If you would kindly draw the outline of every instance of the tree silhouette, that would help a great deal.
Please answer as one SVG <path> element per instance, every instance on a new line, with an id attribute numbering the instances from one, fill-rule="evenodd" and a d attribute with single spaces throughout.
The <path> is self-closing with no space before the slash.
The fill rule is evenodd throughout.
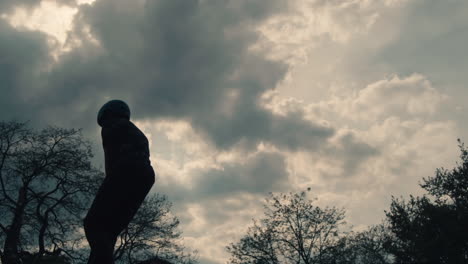
<path id="1" fill-rule="evenodd" d="M 90 143 L 83 139 L 80 130 L 49 127 L 39 130 L 31 129 L 26 123 L 12 122 L 0 122 L 0 240 L 2 247 L 0 251 L 1 263 L 7 264 L 28 263 L 84 263 L 89 250 L 82 229 L 84 216 L 104 177 L 103 173 L 92 166 L 91 161 L 92 155 Z M 181 233 L 177 230 L 180 221 L 170 213 L 171 204 L 165 196 L 155 194 L 147 198 L 133 220 L 119 237 L 115 252 L 115 259 L 121 263 L 136 263 L 141 260 L 150 259 L 161 261 L 165 259 L 175 263 L 196 263 L 196 255 L 187 251 L 180 242 Z"/>
<path id="2" fill-rule="evenodd" d="M 303 264 L 320 263 L 334 263 L 336 257 L 335 253 L 339 252 L 336 248 L 340 246 L 340 226 L 344 224 L 344 210 L 333 207 L 322 208 L 315 206 L 312 200 L 307 199 L 306 192 L 296 194 L 281 194 L 277 195 L 271 194 L 265 205 L 265 218 L 259 221 L 254 221 L 254 225 L 248 229 L 247 234 L 238 242 L 230 245 L 226 248 L 231 255 L 230 263 L 236 264 L 247 263 L 299 263 Z"/>
<path id="3" fill-rule="evenodd" d="M 60 251 L 75 257 L 73 247 L 81 237 L 78 233 L 81 223 L 82 214 L 96 190 L 98 180 L 103 174 L 92 166 L 90 160 L 92 156 L 90 144 L 83 139 L 79 130 L 50 127 L 37 131 L 27 127 L 27 123 L 11 122 L 0 122 L 0 210 L 2 217 L 0 221 L 3 243 L 3 249 L 0 253 L 3 264 L 19 263 L 19 253 L 29 247 L 34 246 L 38 249 L 36 256 L 40 258 L 49 250 Z"/>
<path id="4" fill-rule="evenodd" d="M 421 186 L 428 193 L 421 197 L 410 196 L 409 201 L 393 198 L 390 209 L 386 214 L 393 240 L 387 246 L 387 250 L 395 256 L 395 263 L 468 263 L 468 217 L 468 153 L 463 144 L 459 141 L 461 163 L 457 163 L 455 169 L 449 170 L 443 168 L 437 169 L 434 177 L 424 178 Z"/>
<path id="5" fill-rule="evenodd" d="M 365 230 L 357 232 L 351 232 L 346 236 L 342 238 L 342 246 L 336 248 L 342 251 L 342 253 L 336 256 L 344 256 L 336 263 L 348 263 L 371 264 L 388 264 L 393 263 L 392 255 L 387 252 L 386 246 L 389 242 L 389 232 L 388 227 L 385 223 L 369 227 Z"/>
<path id="6" fill-rule="evenodd" d="M 114 254 L 115 261 L 121 263 L 137 263 L 149 259 L 161 258 L 176 263 L 195 263 L 196 259 L 194 254 L 185 252 L 185 248 L 181 245 L 180 241 L 181 232 L 177 229 L 180 221 L 170 213 L 171 204 L 166 197 L 158 194 L 153 194 L 146 199 L 129 225 L 119 236 Z"/>

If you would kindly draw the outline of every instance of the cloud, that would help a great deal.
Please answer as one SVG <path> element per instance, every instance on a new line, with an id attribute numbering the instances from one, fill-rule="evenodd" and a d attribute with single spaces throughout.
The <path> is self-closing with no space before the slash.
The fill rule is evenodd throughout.
<path id="1" fill-rule="evenodd" d="M 386 119 L 390 117 L 398 117 L 404 120 L 417 118 L 427 120 L 435 117 L 451 100 L 449 96 L 433 85 L 427 77 L 420 74 L 412 74 L 405 77 L 395 75 L 373 82 L 355 90 L 350 95 L 344 96 L 333 96 L 319 102 L 311 104 L 307 106 L 309 114 L 318 118 L 326 119 L 333 123 L 338 122 L 353 126 L 366 126 L 370 123 Z"/>
<path id="2" fill-rule="evenodd" d="M 240 236 L 246 232 L 248 226 L 252 224 L 252 216 L 257 215 L 261 216 L 263 211 L 262 204 L 264 197 L 255 196 L 243 194 L 238 194 L 228 198 L 220 198 L 207 201 L 201 206 L 195 203 L 191 204 L 189 203 L 180 210 L 181 222 L 186 228 L 184 235 L 184 241 L 186 244 L 199 249 L 200 263 L 224 263 L 227 259 L 227 253 L 225 248 L 229 243 L 234 242 L 240 238 Z M 201 248 L 200 245 L 206 245 Z"/>
<path id="3" fill-rule="evenodd" d="M 323 156 L 339 161 L 338 167 L 342 169 L 339 177 L 352 178 L 355 174 L 368 159 L 373 157 L 374 159 L 379 153 L 379 149 L 369 144 L 367 140 L 358 136 L 358 132 L 346 129 L 341 129 L 337 134 L 337 135 L 332 141 L 330 145 L 323 154 Z M 325 177 L 334 175 L 325 172 Z"/>
<path id="4" fill-rule="evenodd" d="M 187 120 L 192 123 L 194 128 L 219 148 L 228 149 L 239 143 L 248 149 L 253 149 L 263 141 L 293 150 L 318 147 L 335 132 L 331 129 L 297 115 L 277 116 L 262 107 L 258 102 L 264 93 L 275 88 L 279 81 L 283 79 L 288 66 L 281 62 L 268 59 L 260 52 L 251 51 L 250 47 L 258 40 L 258 34 L 255 30 L 256 25 L 273 14 L 287 11 L 287 3 L 279 0 L 260 3 L 249 1 L 137 1 L 133 2 L 101 0 L 89 5 L 80 5 L 67 41 L 74 48 L 58 57 L 58 61 L 46 69 L 37 82 L 30 81 L 30 96 L 36 98 L 37 109 L 34 113 L 24 112 L 38 119 L 67 126 L 79 126 L 88 129 L 94 126 L 95 114 L 99 107 L 108 99 L 119 98 L 128 102 L 136 119 L 150 118 Z M 72 116 L 65 114 L 70 111 L 76 112 Z M 47 45 L 38 40 L 37 44 Z"/>
<path id="5" fill-rule="evenodd" d="M 29 119 L 29 114 L 33 114 L 37 108 L 37 104 L 34 103 L 31 93 L 31 86 L 37 86 L 42 80 L 43 73 L 43 68 L 47 66 L 51 58 L 49 55 L 49 49 L 46 43 L 47 38 L 46 35 L 38 32 L 23 30 L 25 31 L 18 31 L 5 22 L 4 20 L 0 19 L 0 58 L 0 77 L 1 93 L 0 102 L 1 108 L 0 115 L 3 119 L 8 118 L 20 118 Z"/>
<path id="6" fill-rule="evenodd" d="M 278 114 L 299 113 L 307 119 L 322 120 L 335 127 L 335 134 L 327 140 L 325 147 L 315 151 L 288 153 L 287 162 L 290 173 L 289 180 L 297 191 L 310 187 L 312 193 L 318 197 L 321 205 L 335 205 L 347 208 L 350 223 L 364 226 L 377 223 L 384 217 L 383 210 L 388 206 L 391 195 L 421 194 L 418 183 L 422 178 L 431 175 L 438 166 L 451 167 L 457 156 L 456 139 L 461 134 L 459 125 L 453 120 L 441 119 L 440 112 L 446 109 L 446 105 L 451 102 L 451 98 L 425 76 L 417 73 L 406 76 L 390 75 L 355 88 L 348 95 L 330 96 L 318 102 L 313 102 L 286 97 L 277 91 L 266 102 L 266 107 Z"/>
<path id="7" fill-rule="evenodd" d="M 183 121 L 148 121 L 136 123 L 145 133 L 148 137 L 151 145 L 152 163 L 159 177 L 153 190 L 167 195 L 174 204 L 174 212 L 180 218 L 184 233 L 184 243 L 188 246 L 199 250 L 201 263 L 220 263 L 226 259 L 226 252 L 223 248 L 230 242 L 234 242 L 245 230 L 250 223 L 252 218 L 262 212 L 261 202 L 270 191 L 289 191 L 292 187 L 289 181 L 290 173 L 285 154 L 270 146 L 263 146 L 252 152 L 246 152 L 240 149 L 226 151 L 218 149 L 208 142 L 193 129 L 190 123 Z"/>
<path id="8" fill-rule="evenodd" d="M 67 5 L 60 1 L 41 1 L 29 7 L 22 6 L 16 6 L 14 10 L 0 15 L 0 17 L 7 21 L 15 28 L 19 30 L 26 29 L 33 31 L 38 31 L 47 34 L 47 43 L 54 58 L 54 60 L 57 60 L 59 55 L 64 52 L 69 51 L 72 47 L 71 43 L 65 43 L 67 37 L 67 33 L 71 28 L 72 21 L 75 15 L 78 11 L 78 6 L 72 1 Z M 80 5 L 85 1 L 78 1 Z"/>
<path id="9" fill-rule="evenodd" d="M 181 166 L 169 160 L 159 159 L 155 163 L 160 179 L 157 184 L 156 190 L 168 194 L 172 200 L 185 202 L 194 201 L 202 202 L 212 199 L 216 199 L 220 197 L 230 197 L 239 194 L 244 194 L 265 195 L 271 191 L 286 191 L 291 187 L 288 181 L 289 175 L 285 158 L 282 154 L 269 152 L 258 152 L 245 157 L 236 157 L 235 160 L 215 162 L 207 162 L 207 160 L 194 160 L 186 162 Z"/>
<path id="10" fill-rule="evenodd" d="M 389 115 L 405 116 L 406 115 L 416 116 L 432 114 L 436 111 L 447 96 L 445 96 L 438 92 L 425 77 L 419 74 L 414 74 L 405 78 L 401 79 L 397 76 L 384 80 L 378 81 L 369 85 L 360 91 L 356 98 L 351 104 L 353 109 L 352 113 L 360 113 L 359 117 L 372 120 L 377 120 Z"/>
<path id="11" fill-rule="evenodd" d="M 281 154 L 260 152 L 255 154 L 251 158 L 247 158 L 240 164 L 230 162 L 226 164 L 221 164 L 222 168 L 201 172 L 198 177 L 202 179 L 195 179 L 196 184 L 192 190 L 200 194 L 223 195 L 231 195 L 231 193 L 243 192 L 267 194 L 269 191 L 288 190 L 288 172 L 287 172 L 284 158 Z"/>
<path id="12" fill-rule="evenodd" d="M 449 81 L 458 83 L 466 81 L 466 76 L 457 74 L 459 71 L 466 71 L 466 66 L 467 56 L 463 51 L 465 45 L 468 40 L 465 27 L 468 22 L 468 18 L 464 15 L 468 9 L 468 3 L 464 1 L 452 1 L 446 4 L 433 0 L 425 1 L 417 0 L 415 1 L 409 1 L 401 20 L 402 25 L 399 29 L 399 34 L 391 42 L 387 43 L 386 47 L 376 54 L 376 59 L 384 61 L 390 65 L 396 70 L 398 74 L 406 74 L 417 69 L 421 73 L 431 77 L 434 81 L 439 82 L 445 85 Z"/>
<path id="13" fill-rule="evenodd" d="M 27 12 L 32 10 L 36 7 L 47 1 L 39 0 L 2 0 L 0 3 L 0 17 L 3 16 L 10 14 L 16 10 L 21 9 L 25 10 Z M 84 1 L 68 0 L 54 0 L 54 2 L 60 5 L 64 5 L 72 7 Z"/>

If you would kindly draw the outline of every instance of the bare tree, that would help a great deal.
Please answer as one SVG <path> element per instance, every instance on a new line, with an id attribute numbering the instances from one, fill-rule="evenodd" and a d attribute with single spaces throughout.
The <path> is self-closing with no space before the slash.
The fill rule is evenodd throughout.
<path id="1" fill-rule="evenodd" d="M 307 199 L 306 192 L 296 194 L 283 194 L 277 195 L 271 194 L 265 206 L 265 218 L 260 221 L 255 221 L 253 227 L 249 228 L 246 235 L 237 243 L 229 245 L 227 249 L 231 256 L 230 262 L 234 264 L 249 263 L 289 263 L 300 264 L 323 263 L 333 263 L 331 254 L 334 248 L 339 246 L 340 231 L 339 227 L 344 224 L 344 210 L 333 207 L 320 208 L 314 205 L 312 200 Z"/>
<path id="2" fill-rule="evenodd" d="M 38 251 L 36 256 L 40 257 L 48 250 L 58 250 L 68 253 L 72 256 L 73 250 L 69 250 L 73 243 L 71 237 L 75 236 L 79 240 L 82 236 L 78 232 L 83 214 L 90 200 L 94 195 L 99 181 L 102 177 L 102 172 L 95 170 L 91 164 L 92 154 L 90 144 L 82 138 L 80 130 L 50 127 L 37 131 L 28 127 L 26 123 L 12 122 L 0 122 L 0 212 L 1 217 L 0 224 L 3 241 L 3 249 L 0 253 L 3 264 L 19 263 L 19 252 L 28 247 L 34 248 Z"/>
<path id="3" fill-rule="evenodd" d="M 388 264 L 393 263 L 393 257 L 386 249 L 387 244 L 390 243 L 391 236 L 389 228 L 386 223 L 368 227 L 368 229 L 358 232 L 352 232 L 343 238 L 342 244 L 343 246 L 339 248 L 342 254 L 337 254 L 343 256 L 343 263 L 377 264 Z"/>
<path id="4" fill-rule="evenodd" d="M 90 143 L 83 139 L 80 130 L 49 127 L 39 130 L 28 127 L 27 123 L 13 122 L 0 122 L 0 241 L 3 246 L 0 251 L 1 262 L 5 264 L 18 264 L 22 259 L 26 263 L 38 263 L 47 259 L 63 261 L 83 262 L 88 253 L 82 230 L 82 220 L 104 176 L 102 172 L 94 168 L 91 163 L 92 154 Z M 179 220 L 170 213 L 171 205 L 165 196 L 156 194 L 145 200 L 134 219 L 119 237 L 115 252 L 115 260 L 121 263 L 134 263 L 146 259 L 165 259 L 175 263 L 196 263 L 196 254 L 185 249 L 181 242 L 181 234 L 178 230 Z"/>
<path id="5" fill-rule="evenodd" d="M 157 194 L 153 194 L 146 199 L 129 225 L 119 236 L 114 254 L 114 258 L 116 262 L 133 264 L 145 259 L 160 258 L 165 259 L 175 263 L 194 263 L 195 259 L 194 254 L 186 252 L 180 241 L 181 232 L 178 230 L 179 220 L 171 214 L 170 210 L 172 205 L 167 199 L 167 197 Z"/>
<path id="6" fill-rule="evenodd" d="M 280 263 L 278 259 L 277 243 L 274 229 L 270 222 L 265 220 L 261 221 L 262 224 L 254 220 L 253 226 L 249 228 L 246 235 L 236 244 L 232 244 L 226 248 L 232 254 L 231 263 L 237 264 L 246 263 L 276 264 Z"/>

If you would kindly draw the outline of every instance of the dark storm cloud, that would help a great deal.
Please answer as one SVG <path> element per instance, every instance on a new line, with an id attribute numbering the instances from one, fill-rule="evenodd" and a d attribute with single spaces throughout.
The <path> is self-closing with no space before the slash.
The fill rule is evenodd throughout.
<path id="1" fill-rule="evenodd" d="M 187 202 L 192 201 L 205 202 L 213 200 L 212 198 L 220 198 L 226 196 L 231 197 L 240 194 L 255 194 L 263 196 L 272 191 L 286 191 L 291 187 L 288 181 L 289 174 L 287 170 L 287 165 L 284 155 L 279 153 L 263 152 L 259 152 L 247 157 L 241 161 L 220 163 L 217 168 L 211 168 L 195 169 L 190 172 L 191 179 L 191 184 L 179 184 L 166 175 L 165 184 L 156 186 L 156 191 L 167 194 L 172 201 L 182 201 Z"/>
<path id="2" fill-rule="evenodd" d="M 335 158 L 337 158 L 343 162 L 343 177 L 350 178 L 354 175 L 359 166 L 365 162 L 368 158 L 373 157 L 379 154 L 379 150 L 376 148 L 359 139 L 353 134 L 353 133 L 349 132 L 342 135 L 339 140 L 339 144 L 330 148 L 330 154 Z"/>
<path id="3" fill-rule="evenodd" d="M 280 147 L 293 149 L 317 147 L 333 133 L 332 129 L 304 120 L 301 116 L 291 115 L 280 118 L 259 105 L 260 96 L 267 90 L 274 89 L 278 81 L 283 78 L 287 68 L 284 64 L 266 59 L 263 55 L 249 51 L 249 47 L 255 42 L 258 36 L 253 27 L 270 15 L 287 10 L 286 1 L 253 1 L 243 0 L 229 1 L 193 0 L 148 1 L 98 0 L 92 5 L 83 5 L 76 17 L 69 41 L 80 39 L 81 46 L 62 56 L 60 60 L 36 87 L 31 87 L 30 93 L 35 95 L 39 109 L 35 113 L 45 122 L 59 125 L 89 128 L 95 127 L 95 113 L 108 98 L 119 98 L 128 102 L 136 118 L 165 118 L 189 120 L 198 132 L 222 148 L 228 148 L 239 142 L 250 148 L 262 141 L 270 142 Z M 85 39 L 87 29 L 100 44 L 100 47 Z M 15 101 L 15 94 L 7 96 L 5 100 Z M 40 46 L 45 40 L 34 43 Z M 16 107 L 24 107 L 20 103 Z"/>
<path id="4" fill-rule="evenodd" d="M 376 54 L 375 61 L 383 61 L 391 66 L 401 76 L 407 75 L 417 72 L 426 76 L 439 86 L 443 85 L 449 87 L 449 93 L 454 95 L 459 101 L 463 101 L 467 94 L 466 84 L 468 80 L 467 75 L 468 70 L 466 46 L 468 45 L 468 15 L 468 1 L 456 1 L 418 0 L 410 3 L 404 13 L 400 27 L 401 31 L 397 37 L 380 52 Z"/>
<path id="5" fill-rule="evenodd" d="M 199 182 L 197 179 L 195 188 L 191 191 L 198 194 L 223 195 L 240 192 L 267 194 L 270 191 L 278 191 L 282 189 L 287 189 L 288 175 L 284 158 L 281 154 L 275 153 L 257 153 L 254 157 L 250 158 L 243 164 L 237 164 L 233 163 L 225 164 L 222 169 L 214 169 L 207 172 L 203 172 Z"/>
<path id="6" fill-rule="evenodd" d="M 334 171 L 321 171 L 321 178 L 329 184 L 327 191 L 333 190 L 337 193 L 344 193 L 362 188 L 366 189 L 368 186 L 363 185 L 362 178 L 362 166 L 367 164 L 369 159 L 377 157 L 380 153 L 381 150 L 374 146 L 372 146 L 358 138 L 351 132 L 347 132 L 340 135 L 340 136 L 335 144 L 328 146 L 326 150 L 320 155 L 339 162 L 333 165 L 340 169 L 338 173 Z"/>
<path id="7" fill-rule="evenodd" d="M 7 119 L 13 118 L 22 119 L 30 119 L 36 108 L 32 95 L 35 91 L 31 89 L 38 85 L 42 78 L 41 68 L 47 64 L 50 60 L 49 49 L 46 43 L 47 36 L 38 32 L 28 31 L 17 31 L 4 21 L 0 19 L 0 119 Z"/>

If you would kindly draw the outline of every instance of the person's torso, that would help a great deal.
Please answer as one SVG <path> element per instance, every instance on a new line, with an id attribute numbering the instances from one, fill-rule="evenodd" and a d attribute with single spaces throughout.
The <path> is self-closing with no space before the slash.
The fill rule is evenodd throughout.
<path id="1" fill-rule="evenodd" d="M 102 136 L 105 158 L 105 164 L 106 174 L 116 174 L 142 170 L 143 170 L 151 166 L 150 160 L 149 145 L 146 137 L 131 121 L 122 120 L 107 127 L 103 127 L 101 132 Z"/>

